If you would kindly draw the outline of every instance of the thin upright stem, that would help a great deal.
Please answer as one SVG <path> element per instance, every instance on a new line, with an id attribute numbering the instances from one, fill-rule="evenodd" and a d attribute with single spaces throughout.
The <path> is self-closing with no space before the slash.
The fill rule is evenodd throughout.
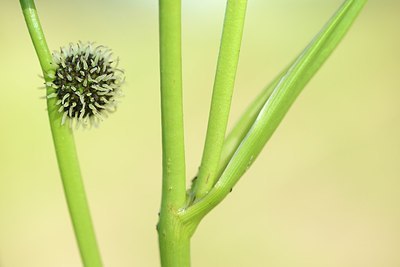
<path id="1" fill-rule="evenodd" d="M 80 253 L 84 266 L 91 267 L 98 267 L 102 266 L 100 254 L 96 240 L 82 179 L 73 136 L 71 129 L 65 126 L 61 126 L 61 117 L 57 110 L 55 103 L 55 98 L 49 98 L 47 102 L 49 120 L 59 168 L 63 184 L 65 194 Z M 52 63 L 52 57 L 48 48 L 45 38 L 33 0 L 20 0 L 21 6 L 30 35 L 38 57 L 46 82 L 51 81 L 54 77 L 55 67 Z M 53 93 L 53 89 L 47 86 L 47 94 Z"/>
<path id="2" fill-rule="evenodd" d="M 161 99 L 162 127 L 163 168 L 162 199 L 159 222 L 157 227 L 158 231 L 161 261 L 163 267 L 168 267 L 177 266 L 186 267 L 190 265 L 190 254 L 189 241 L 191 234 L 180 222 L 177 213 L 186 204 L 186 185 L 184 141 L 183 116 L 182 91 L 181 35 L 181 0 L 159 0 L 159 23 L 160 57 Z"/>
<path id="3" fill-rule="evenodd" d="M 247 4 L 247 0 L 228 0 L 226 10 L 217 67 L 215 78 L 207 132 L 202 159 L 198 176 L 191 193 L 193 199 L 199 199 L 206 195 L 213 186 L 218 178 L 218 171 L 222 149 L 224 144 L 225 135 L 230 111 L 231 101 L 234 85 L 239 57 Z"/>

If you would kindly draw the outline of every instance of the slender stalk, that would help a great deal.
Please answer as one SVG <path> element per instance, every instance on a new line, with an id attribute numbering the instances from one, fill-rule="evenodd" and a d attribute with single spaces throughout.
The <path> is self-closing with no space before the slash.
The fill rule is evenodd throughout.
<path id="1" fill-rule="evenodd" d="M 247 0 L 228 0 L 226 10 L 222 35 L 220 49 L 215 78 L 207 131 L 205 144 L 202 159 L 198 176 L 191 193 L 193 198 L 199 199 L 208 193 L 208 192 L 214 185 L 217 178 L 219 163 L 224 142 L 227 124 L 230 110 L 231 102 L 239 56 L 247 4 Z"/>
<path id="2" fill-rule="evenodd" d="M 243 174 L 251 165 L 273 133 L 274 132 L 296 98 L 311 78 L 317 71 L 337 46 L 356 18 L 367 0 L 346 0 L 330 20 L 299 56 L 290 67 L 286 73 L 275 87 L 272 94 L 263 106 L 256 119 L 231 158 L 220 178 L 210 192 L 201 200 L 180 213 L 182 217 L 183 221 L 189 221 L 203 217 L 224 199 Z"/>
<path id="3" fill-rule="evenodd" d="M 181 38 L 181 0 L 159 0 L 159 22 L 160 52 L 161 98 L 162 128 L 163 168 L 162 198 L 159 222 L 157 227 L 159 238 L 160 254 L 162 266 L 166 267 L 179 266 L 183 267 L 190 266 L 190 252 L 189 241 L 191 234 L 180 222 L 178 216 L 178 210 L 182 208 L 186 202 L 185 163 L 183 119 L 182 88 Z"/>
<path id="4" fill-rule="evenodd" d="M 102 266 L 100 254 L 96 240 L 88 205 L 83 184 L 73 136 L 71 129 L 65 126 L 61 127 L 61 118 L 56 109 L 55 98 L 47 99 L 48 115 L 59 168 L 66 198 L 77 241 L 84 266 L 97 267 Z M 48 48 L 45 38 L 33 0 L 20 0 L 20 2 L 24 17 L 44 75 L 46 82 L 49 82 L 54 76 L 54 67 L 52 64 L 52 57 Z M 47 94 L 52 93 L 53 88 L 47 87 Z"/>

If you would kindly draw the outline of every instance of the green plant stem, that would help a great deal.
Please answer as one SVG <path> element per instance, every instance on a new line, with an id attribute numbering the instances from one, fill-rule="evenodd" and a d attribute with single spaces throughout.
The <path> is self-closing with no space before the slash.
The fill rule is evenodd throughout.
<path id="1" fill-rule="evenodd" d="M 218 178 L 218 169 L 220 161 L 221 153 L 223 147 L 230 109 L 239 56 L 242 37 L 247 4 L 247 0 L 228 0 L 227 3 L 223 29 L 215 79 L 212 98 L 205 144 L 202 159 L 198 176 L 191 193 L 193 198 L 199 199 L 206 195 L 213 186 Z"/>
<path id="2" fill-rule="evenodd" d="M 191 234 L 179 221 L 178 212 L 184 205 L 186 201 L 186 186 L 183 118 L 182 91 L 182 74 L 181 51 L 181 0 L 159 0 L 159 7 L 160 66 L 161 90 L 162 135 L 163 161 L 163 171 L 162 198 L 159 222 L 157 227 L 158 231 L 161 262 L 163 267 L 181 266 L 183 267 L 190 266 L 190 252 L 189 241 Z"/>
<path id="3" fill-rule="evenodd" d="M 248 132 L 253 124 L 264 105 L 267 101 L 271 95 L 274 89 L 281 79 L 286 73 L 287 69 L 279 75 L 266 87 L 262 91 L 253 101 L 242 115 L 238 121 L 225 139 L 218 170 L 218 177 L 220 177 L 233 155 Z"/>
<path id="4" fill-rule="evenodd" d="M 366 0 L 349 0 L 344 2 L 338 10 L 330 20 L 293 63 L 274 89 L 272 94 L 268 99 L 259 113 L 253 124 L 243 139 L 230 160 L 218 181 L 209 193 L 201 200 L 180 213 L 183 221 L 189 221 L 203 217 L 225 198 L 235 184 L 254 161 L 281 121 L 298 95 L 312 77 L 326 60 L 344 36 L 348 30 L 366 2 Z"/>
<path id="5" fill-rule="evenodd" d="M 93 267 L 98 267 L 102 266 L 100 254 L 96 240 L 88 205 L 82 180 L 73 135 L 71 129 L 65 126 L 61 127 L 61 117 L 58 112 L 55 103 L 55 97 L 47 100 L 48 115 L 58 163 L 67 202 L 81 256 L 84 266 Z M 52 57 L 48 48 L 45 38 L 33 0 L 20 0 L 20 2 L 24 17 L 44 75 L 46 82 L 51 81 L 55 71 L 52 61 Z M 47 94 L 52 93 L 53 89 L 47 86 Z"/>

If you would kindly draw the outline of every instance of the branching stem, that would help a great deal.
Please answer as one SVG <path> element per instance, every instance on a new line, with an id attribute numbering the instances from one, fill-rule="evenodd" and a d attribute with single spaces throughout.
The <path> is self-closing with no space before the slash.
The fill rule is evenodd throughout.
<path id="1" fill-rule="evenodd" d="M 358 15 L 367 0 L 346 0 L 333 16 L 287 70 L 280 77 L 279 82 L 274 82 L 274 88 L 272 93 L 259 111 L 258 115 L 250 127 L 245 123 L 243 129 L 249 128 L 240 143 L 236 141 L 232 142 L 237 146 L 233 154 L 231 149 L 227 147 L 227 156 L 232 155 L 225 168 L 220 166 L 223 170 L 221 176 L 210 192 L 199 201 L 180 213 L 183 221 L 187 221 L 196 220 L 203 217 L 224 199 L 243 174 L 251 165 L 274 132 L 285 115 L 299 94 L 308 82 L 322 65 L 340 42 Z M 240 130 L 238 135 L 239 139 L 245 131 Z"/>

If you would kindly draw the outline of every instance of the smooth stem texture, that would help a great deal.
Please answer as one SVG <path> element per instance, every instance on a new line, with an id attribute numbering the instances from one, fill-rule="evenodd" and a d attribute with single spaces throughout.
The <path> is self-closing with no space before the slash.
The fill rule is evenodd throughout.
<path id="1" fill-rule="evenodd" d="M 241 142 L 246 135 L 253 124 L 264 105 L 268 99 L 271 95 L 274 89 L 279 82 L 282 77 L 287 73 L 287 68 L 271 82 L 253 101 L 248 107 L 225 139 L 218 170 L 218 177 L 220 177 L 233 155 L 239 146 Z"/>
<path id="2" fill-rule="evenodd" d="M 235 184 L 254 161 L 266 143 L 274 132 L 296 98 L 307 83 L 329 56 L 344 36 L 348 30 L 366 2 L 366 0 L 348 0 L 342 5 L 331 19 L 298 57 L 285 74 L 276 86 L 272 94 L 264 105 L 254 122 L 227 165 L 220 178 L 211 191 L 201 200 L 180 213 L 181 217 L 185 221 L 197 220 L 203 217 L 225 198 Z"/>
<path id="3" fill-rule="evenodd" d="M 163 267 L 174 267 L 178 266 L 185 267 L 190 265 L 190 255 L 189 240 L 191 235 L 183 225 L 181 225 L 177 216 L 178 210 L 182 208 L 186 201 L 186 185 L 184 141 L 183 116 L 182 91 L 181 35 L 181 0 L 159 0 L 159 7 L 160 68 L 161 88 L 162 137 L 163 180 L 162 181 L 162 201 L 159 222 L 157 228 L 158 229 L 161 263 Z"/>
<path id="4" fill-rule="evenodd" d="M 82 180 L 74 141 L 72 132 L 70 128 L 65 126 L 61 126 L 61 117 L 57 111 L 55 103 L 55 98 L 47 99 L 48 114 L 59 168 L 66 198 L 77 241 L 84 266 L 91 267 L 98 267 L 102 266 L 100 254 L 96 240 L 88 205 Z M 54 75 L 54 67 L 52 64 L 52 57 L 48 48 L 40 23 L 34 2 L 31 0 L 20 0 L 21 6 L 29 32 L 37 54 L 46 82 L 50 81 Z M 52 93 L 54 89 L 47 87 L 47 94 Z"/>
<path id="5" fill-rule="evenodd" d="M 215 78 L 212 98 L 207 131 L 202 159 L 198 176 L 191 193 L 193 199 L 199 199 L 206 195 L 213 186 L 218 178 L 218 169 L 219 165 L 226 132 L 230 109 L 240 50 L 246 11 L 247 0 L 228 0 L 227 3 L 217 67 Z"/>

